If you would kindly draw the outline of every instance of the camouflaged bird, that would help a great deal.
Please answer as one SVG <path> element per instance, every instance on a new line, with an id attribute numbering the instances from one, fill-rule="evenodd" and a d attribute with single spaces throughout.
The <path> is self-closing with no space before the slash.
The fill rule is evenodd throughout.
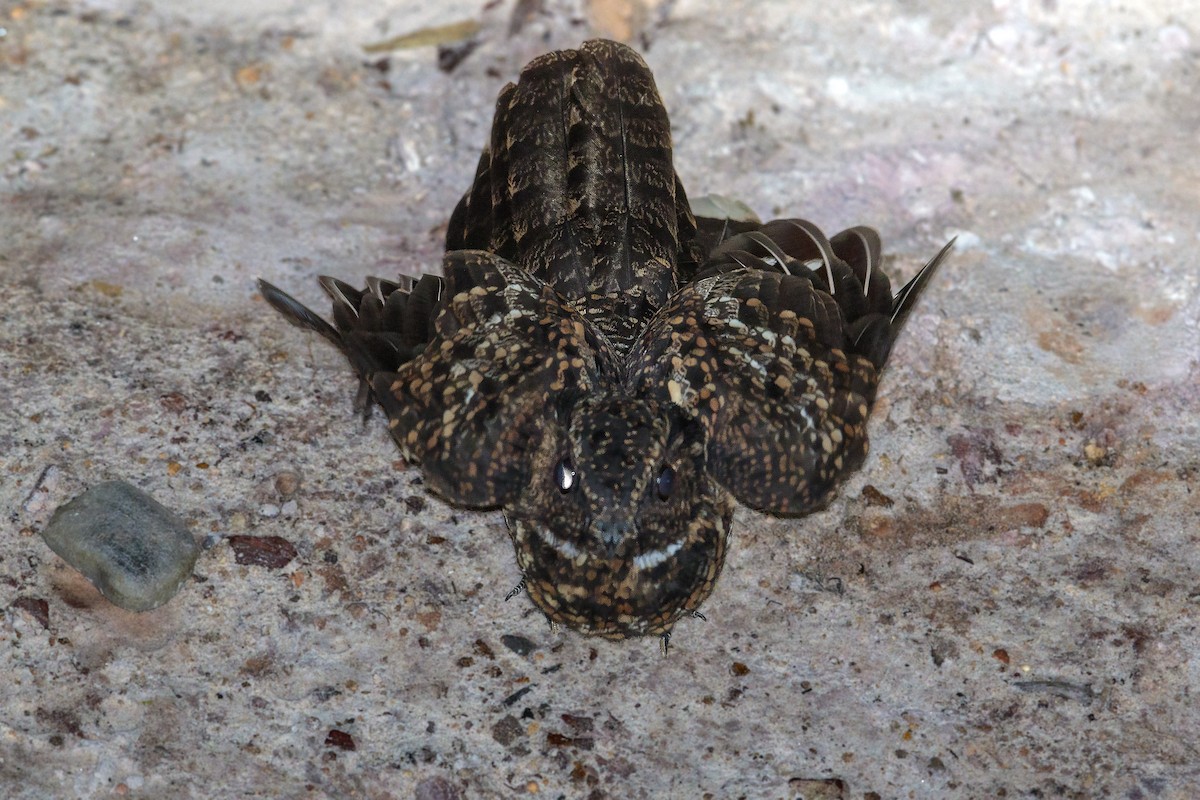
<path id="1" fill-rule="evenodd" d="M 274 286 L 260 281 L 263 297 L 294 323 L 322 334 L 345 353 L 362 379 L 362 402 L 374 398 L 388 415 L 393 438 L 433 491 L 455 505 L 504 510 L 525 590 L 553 623 L 610 638 L 669 634 L 679 617 L 694 613 L 711 593 L 724 562 L 735 501 L 775 515 L 800 515 L 823 505 L 836 483 L 861 464 L 867 451 L 866 422 L 882 368 L 906 316 L 950 245 L 894 297 L 880 266 L 880 241 L 872 229 L 855 227 L 828 239 L 810 222 L 794 219 L 758 224 L 694 217 L 673 166 L 669 121 L 645 61 L 623 44 L 591 40 L 578 49 L 551 53 L 533 61 L 500 93 L 490 139 L 471 187 L 449 221 L 442 277 L 368 281 L 364 291 L 327 276 L 319 280 L 333 300 L 333 326 Z"/>

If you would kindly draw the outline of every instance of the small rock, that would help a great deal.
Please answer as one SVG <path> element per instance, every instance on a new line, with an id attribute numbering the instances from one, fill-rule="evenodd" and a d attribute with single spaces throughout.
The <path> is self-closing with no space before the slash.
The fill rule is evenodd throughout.
<path id="1" fill-rule="evenodd" d="M 36 620 L 44 629 L 48 630 L 50 626 L 49 611 L 49 604 L 45 599 L 26 596 L 22 596 L 17 598 L 11 603 L 10 607 L 24 611 Z"/>
<path id="2" fill-rule="evenodd" d="M 536 644 L 527 638 L 517 635 L 508 634 L 501 636 L 501 642 L 509 649 L 513 652 L 519 655 L 524 656 L 528 655 L 536 649 Z"/>
<path id="3" fill-rule="evenodd" d="M 328 731 L 325 741 L 325 746 L 341 749 L 347 751 L 356 751 L 356 746 L 352 737 L 349 733 L 336 729 L 332 729 Z"/>
<path id="4" fill-rule="evenodd" d="M 1093 441 L 1090 441 L 1084 445 L 1084 454 L 1088 461 L 1095 465 L 1103 465 L 1109 454 L 1109 450 Z"/>
<path id="5" fill-rule="evenodd" d="M 295 471 L 285 470 L 276 474 L 274 484 L 276 492 L 283 497 L 289 497 L 297 492 L 301 482 L 299 474 Z"/>
<path id="6" fill-rule="evenodd" d="M 296 557 L 297 552 L 294 546 L 287 540 L 279 536 L 261 537 L 238 535 L 228 537 L 228 541 L 234 552 L 236 562 L 241 565 L 260 566 L 277 569 L 284 567 Z"/>
<path id="7" fill-rule="evenodd" d="M 510 707 L 519 701 L 526 695 L 533 690 L 534 685 L 526 685 L 506 697 L 501 703 L 506 707 Z"/>
<path id="8" fill-rule="evenodd" d="M 590 732 L 594 730 L 594 719 L 590 717 L 580 716 L 565 713 L 561 715 L 561 719 L 576 732 Z"/>
<path id="9" fill-rule="evenodd" d="M 503 746 L 507 747 L 519 738 L 526 735 L 525 729 L 517 719 L 510 714 L 503 717 L 494 724 L 492 728 L 492 736 L 494 740 Z"/>
<path id="10" fill-rule="evenodd" d="M 116 605 L 134 611 L 146 611 L 158 607 L 173 597 L 190 574 L 200 551 L 194 539 L 179 518 L 143 491 L 123 481 L 111 481 L 94 486 L 58 509 L 42 534 L 49 547 L 96 586 L 107 599 Z"/>
<path id="11" fill-rule="evenodd" d="M 884 494 L 872 485 L 868 484 L 862 488 L 861 495 L 869 506 L 879 506 L 889 508 L 894 505 L 894 500 L 890 497 Z"/>

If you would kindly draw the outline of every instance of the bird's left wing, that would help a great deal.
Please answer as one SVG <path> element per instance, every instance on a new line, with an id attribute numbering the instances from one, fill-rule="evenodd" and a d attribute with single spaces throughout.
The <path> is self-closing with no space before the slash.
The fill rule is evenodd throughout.
<path id="1" fill-rule="evenodd" d="M 294 323 L 322 334 L 343 349 L 388 416 L 390 429 L 406 458 L 422 468 L 428 486 L 452 502 L 472 507 L 493 507 L 506 505 L 528 478 L 531 458 L 564 399 L 589 391 L 599 373 L 613 369 L 611 355 L 604 340 L 549 287 L 507 260 L 483 251 L 455 251 L 444 255 L 444 284 L 437 285 L 436 307 L 423 313 L 429 323 L 422 342 L 405 342 L 407 298 L 373 291 L 358 292 L 339 282 L 321 281 L 334 300 L 335 328 L 276 287 L 261 283 L 265 299 Z"/>

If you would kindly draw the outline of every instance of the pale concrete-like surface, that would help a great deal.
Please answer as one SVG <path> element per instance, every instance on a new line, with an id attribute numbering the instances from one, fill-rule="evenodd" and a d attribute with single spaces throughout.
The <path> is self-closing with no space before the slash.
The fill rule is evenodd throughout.
<path id="1" fill-rule="evenodd" d="M 730 560 L 703 622 L 681 623 L 668 659 L 652 641 L 608 643 L 550 631 L 524 598 L 501 602 L 518 577 L 500 516 L 459 512 L 425 496 L 376 419 L 363 428 L 350 410 L 355 385 L 339 354 L 270 314 L 253 289 L 258 274 L 323 307 L 315 275 L 364 276 L 434 268 L 447 215 L 470 179 L 498 89 L 530 56 L 595 34 L 584 8 L 550 2 L 510 39 L 512 3 L 138 2 L 0 4 L 0 510 L 0 795 L 8 797 L 503 797 L 1188 798 L 1200 795 L 1200 490 L 1200 261 L 1196 256 L 1200 202 L 1200 14 L 1196 2 L 897 4 L 667 0 L 631 19 L 676 126 L 678 167 L 691 194 L 718 192 L 745 199 L 763 215 L 804 215 L 831 231 L 859 222 L 878 226 L 902 276 L 957 233 L 960 247 L 909 323 L 876 407 L 872 456 L 828 510 L 797 522 L 740 514 Z M 165 607 L 141 616 L 116 609 L 51 553 L 37 534 L 55 508 L 91 484 L 127 478 L 182 516 L 205 546 L 192 581 Z M 362 45 L 460 19 L 481 19 L 480 47 L 450 74 L 438 70 L 432 47 L 366 57 Z M 241 536 L 278 537 L 256 558 Z"/>

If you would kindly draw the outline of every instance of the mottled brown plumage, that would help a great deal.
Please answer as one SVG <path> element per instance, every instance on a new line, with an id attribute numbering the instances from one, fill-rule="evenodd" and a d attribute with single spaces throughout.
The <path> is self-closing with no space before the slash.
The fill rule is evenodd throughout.
<path id="1" fill-rule="evenodd" d="M 710 595 L 723 564 L 735 501 L 775 514 L 802 515 L 823 503 L 836 483 L 861 464 L 867 449 L 865 424 L 881 371 L 908 310 L 948 251 L 949 244 L 895 298 L 881 269 L 879 237 L 869 228 L 851 228 L 830 239 L 804 220 L 778 220 L 761 225 L 694 218 L 672 163 L 669 123 L 648 69 L 634 51 L 613 42 L 596 41 L 536 59 L 500 94 L 491 136 L 472 186 L 452 214 L 443 275 L 398 283 L 372 279 L 362 292 L 332 278 L 320 279 L 335 303 L 333 326 L 269 283 L 259 282 L 265 298 L 293 322 L 320 333 L 346 352 L 369 393 L 387 413 L 393 435 L 407 459 L 422 470 L 430 488 L 454 504 L 504 510 L 528 594 L 552 621 L 609 638 L 668 633 Z"/>

